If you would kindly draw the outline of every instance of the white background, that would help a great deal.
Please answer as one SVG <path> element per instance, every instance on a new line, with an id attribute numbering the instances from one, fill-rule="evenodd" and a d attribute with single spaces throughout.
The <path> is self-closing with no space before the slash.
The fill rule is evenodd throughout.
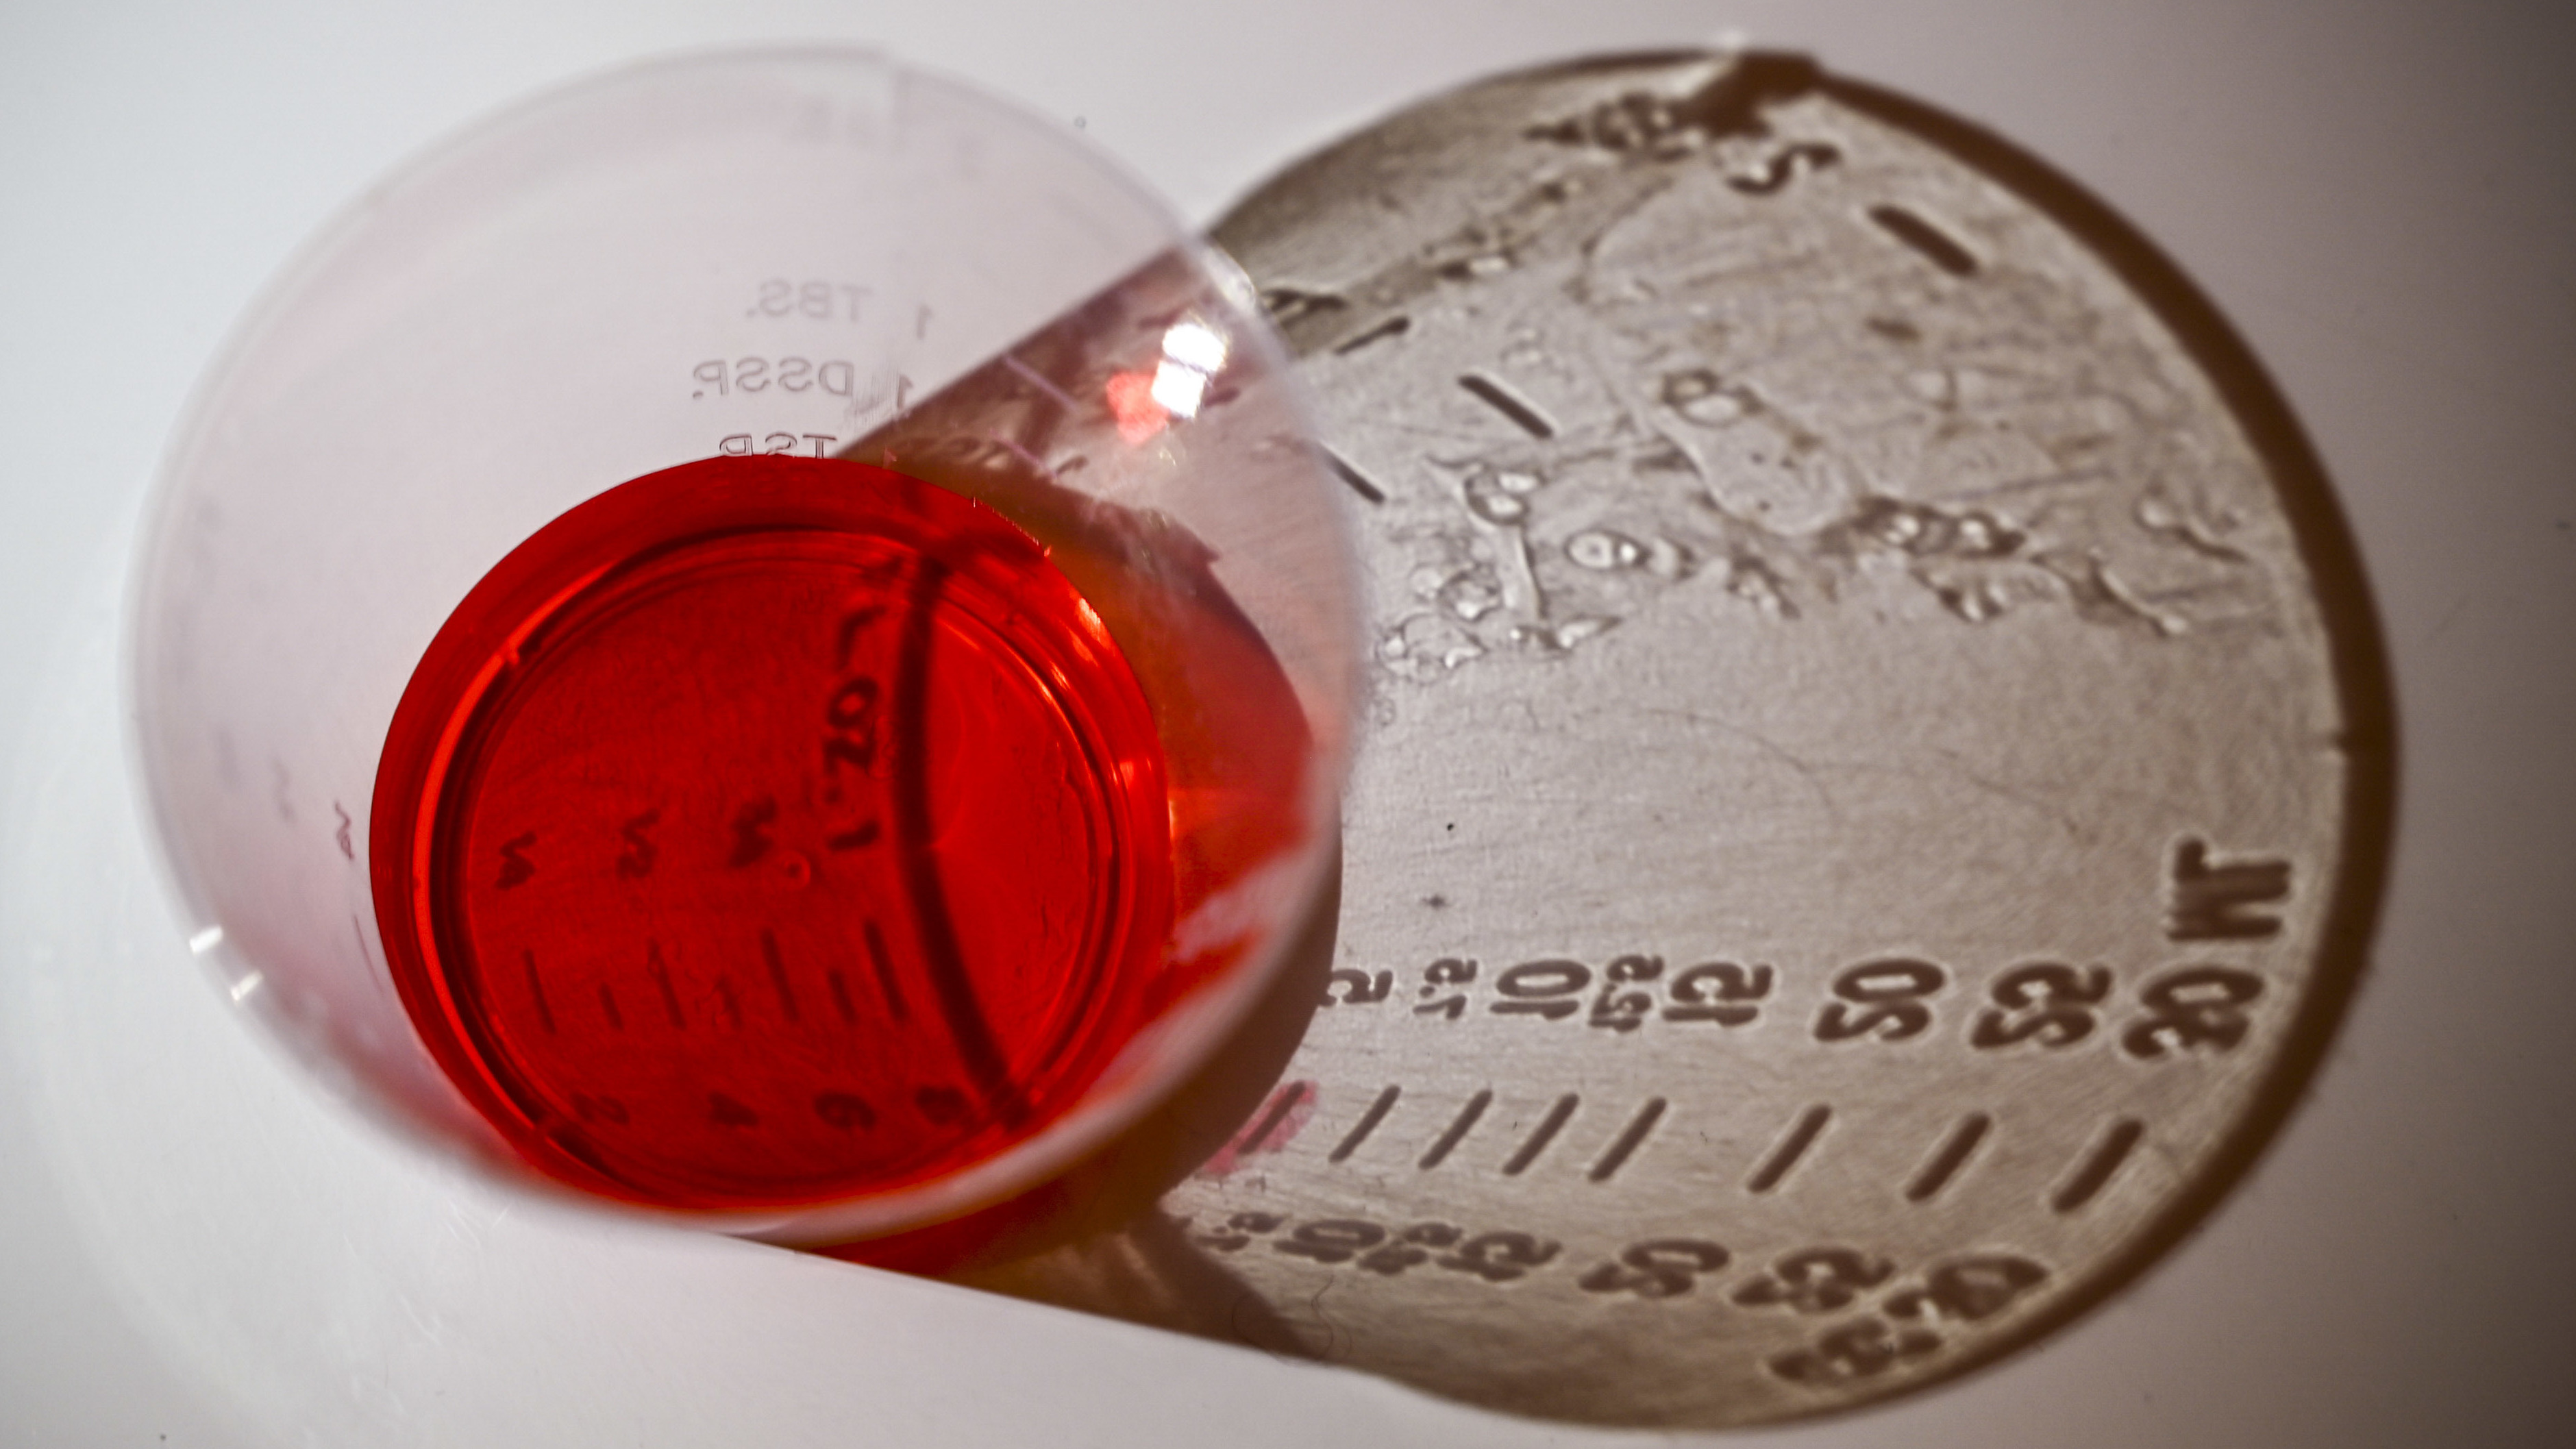
<path id="1" fill-rule="evenodd" d="M 0 1055 L 0 1443 L 34 1445 L 508 1444 L 797 1445 L 1593 1444 L 1607 1436 L 1485 1417 L 1375 1382 L 789 1255 L 493 1205 L 323 1105 L 224 1020 L 150 884 L 117 867 L 138 829 L 116 782 L 61 765 L 67 739 L 112 726 L 104 664 L 135 510 L 187 393 L 233 320 L 305 236 L 395 162 L 497 105 L 570 76 L 659 50 L 748 38 L 867 40 L 1083 127 L 1199 219 L 1277 164 L 1395 106 L 1488 71 L 1587 52 L 1704 44 L 1737 30 L 1985 122 L 2068 171 L 2155 237 L 2230 315 L 2306 423 L 2360 536 L 2397 674 L 2403 756 L 2399 840 L 2373 971 L 2306 1108 L 2211 1224 L 2127 1295 L 2036 1350 L 1934 1394 L 1780 1436 L 1829 1445 L 2564 1444 L 2576 1399 L 2576 463 L 2576 31 L 2552 4 L 1764 3 L 1742 0 L 862 3 L 0 4 L 0 781 L 22 908 L 0 946 L 0 1000 L 27 1013 L 32 979 L 62 979 L 63 921 L 105 921 L 99 1000 L 172 1044 L 128 1099 L 72 1100 L 84 1076 L 21 1016 Z M 170 1123 L 116 1127 L 157 1102 L 190 1113 L 184 1145 L 135 1154 Z M 439 1273 L 380 1259 L 412 1229 L 440 1237 Z"/>

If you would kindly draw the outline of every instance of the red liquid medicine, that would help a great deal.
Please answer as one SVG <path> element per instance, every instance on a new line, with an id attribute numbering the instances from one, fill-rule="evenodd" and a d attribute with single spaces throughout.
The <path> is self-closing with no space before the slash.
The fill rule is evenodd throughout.
<path id="1" fill-rule="evenodd" d="M 1292 836 L 1295 824 L 1242 808 L 1270 795 L 1293 801 L 1306 736 L 1283 679 L 1231 608 L 1181 596 L 1089 599 L 1037 540 L 981 503 L 899 473 L 838 460 L 728 457 L 649 474 L 580 505 L 531 537 L 478 583 L 423 656 L 396 714 L 379 769 L 373 826 L 373 892 L 394 978 L 417 1028 L 448 1075 L 531 1167 L 578 1188 L 657 1206 L 704 1210 L 781 1208 L 901 1188 L 984 1162 L 1057 1121 L 1156 1011 L 1243 947 L 1172 959 L 1175 919 Z M 1115 631 L 1197 655 L 1230 699 L 1159 722 L 1150 698 L 1162 660 L 1133 666 Z M 1110 580 L 1099 561 L 1058 540 L 1074 570 Z"/>

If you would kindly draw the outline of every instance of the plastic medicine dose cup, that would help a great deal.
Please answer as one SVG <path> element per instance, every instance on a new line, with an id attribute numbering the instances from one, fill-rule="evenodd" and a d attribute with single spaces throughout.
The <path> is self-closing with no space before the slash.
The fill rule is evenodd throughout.
<path id="1" fill-rule="evenodd" d="M 1068 132 L 861 53 L 799 51 L 693 57 L 630 69 L 526 104 L 411 164 L 318 239 L 243 326 L 174 444 L 145 541 L 132 650 L 139 756 L 168 871 L 233 999 L 362 1108 L 505 1176 L 795 1246 L 833 1245 L 924 1227 L 1014 1196 L 1099 1148 L 1201 1063 L 1257 996 L 1329 869 L 1356 674 L 1353 566 L 1284 361 L 1238 274 Z"/>

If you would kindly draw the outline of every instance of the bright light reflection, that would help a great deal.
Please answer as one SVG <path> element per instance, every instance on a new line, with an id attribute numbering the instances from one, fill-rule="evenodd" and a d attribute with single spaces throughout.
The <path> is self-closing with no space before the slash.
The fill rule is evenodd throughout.
<path id="1" fill-rule="evenodd" d="M 1222 335 L 1202 323 L 1186 321 L 1167 327 L 1162 339 L 1164 355 L 1152 373 L 1121 373 L 1109 379 L 1105 395 L 1122 437 L 1130 444 L 1139 444 L 1161 432 L 1174 419 L 1195 418 L 1216 376 L 1224 367 L 1229 349 Z"/>
<path id="2" fill-rule="evenodd" d="M 1168 358 L 1157 368 L 1151 387 L 1151 398 L 1171 414 L 1184 419 L 1195 416 L 1209 382 L 1208 374 Z"/>
<path id="3" fill-rule="evenodd" d="M 1210 375 L 1222 370 L 1227 356 L 1227 346 L 1220 336 L 1202 324 L 1194 322 L 1180 322 L 1167 329 L 1163 341 L 1164 354 L 1174 362 Z"/>
<path id="4" fill-rule="evenodd" d="M 1169 327 L 1162 338 L 1165 358 L 1154 374 L 1150 396 L 1170 415 L 1185 419 L 1195 417 L 1214 375 L 1223 368 L 1229 350 L 1222 336 L 1201 323 L 1185 321 Z"/>

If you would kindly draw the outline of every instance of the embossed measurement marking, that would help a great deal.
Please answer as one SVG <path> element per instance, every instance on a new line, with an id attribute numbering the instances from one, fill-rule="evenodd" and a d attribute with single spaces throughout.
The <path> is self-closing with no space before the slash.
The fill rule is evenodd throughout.
<path id="1" fill-rule="evenodd" d="M 1500 1409 L 1617 1424 L 1729 1426 L 1852 1406 L 1993 1358 L 2095 1302 L 2181 1234 L 2260 1145 L 2330 1032 L 2358 960 L 2386 847 L 2386 698 L 2361 586 L 2323 482 L 2282 405 L 2207 305 L 2141 240 L 2060 177 L 1966 125 L 1783 56 L 1605 61 L 1508 76 L 1412 108 L 1283 172 L 1219 226 L 1302 361 L 1375 583 L 1373 719 L 1347 809 L 1341 930 L 1304 1043 L 1225 1149 L 1127 1229 L 965 1276 L 995 1289 L 1324 1359 Z"/>
<path id="2" fill-rule="evenodd" d="M 2101 1134 L 2065 1163 L 2047 1200 L 2052 1211 L 2063 1214 L 2081 1210 L 2107 1185 L 2145 1136 L 2145 1125 L 2136 1118 L 2116 1117 L 2103 1122 Z M 1932 1140 L 1920 1165 L 1900 1181 L 1906 1203 L 1928 1203 L 1940 1195 L 1982 1149 L 2009 1154 L 2013 1145 L 1994 1141 L 1995 1116 L 1980 1110 L 1967 1112 Z M 1293 1109 L 1318 1099 L 1318 1083 L 1299 1080 L 1277 1088 L 1255 1120 L 1226 1144 L 1216 1160 L 1240 1166 L 1260 1153 L 1283 1157 L 1311 1139 L 1280 1132 Z M 1771 1193 L 1810 1153 L 1836 1116 L 1828 1104 L 1814 1104 L 1798 1113 L 1771 1147 L 1749 1166 L 1741 1189 L 1748 1194 Z M 1663 1097 L 1649 1097 L 1637 1106 L 1614 1137 L 1599 1145 L 1597 1156 L 1570 1165 L 1592 1183 L 1610 1182 L 1663 1120 L 1671 1104 Z M 1443 1165 L 1485 1124 L 1496 1097 L 1493 1088 L 1480 1088 L 1447 1116 L 1417 1129 L 1439 1128 L 1413 1161 L 1423 1172 Z M 1585 1105 L 1580 1093 L 1561 1093 L 1495 1168 L 1505 1177 L 1519 1177 L 1535 1165 Z M 1346 1164 L 1387 1123 L 1407 1094 L 1399 1084 L 1378 1091 L 1325 1156 L 1330 1165 Z M 1887 1144 L 1872 1144 L 1871 1162 L 1888 1163 Z M 1374 1163 L 1362 1158 L 1352 1169 L 1367 1172 Z M 1422 1096 L 1411 1097 L 1418 1111 Z"/>

